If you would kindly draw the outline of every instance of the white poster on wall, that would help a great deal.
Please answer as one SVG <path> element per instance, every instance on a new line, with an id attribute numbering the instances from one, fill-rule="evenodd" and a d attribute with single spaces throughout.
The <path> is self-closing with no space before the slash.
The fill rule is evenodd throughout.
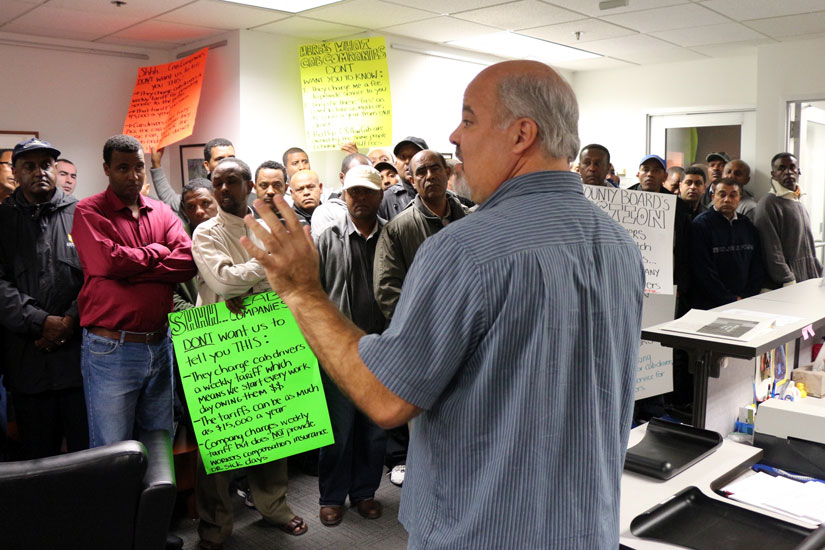
<path id="1" fill-rule="evenodd" d="M 645 288 L 647 293 L 660 294 L 673 294 L 673 242 L 676 196 L 664 193 L 653 193 L 600 186 L 583 185 L 584 195 L 626 229 L 637 245 L 642 255 L 646 275 Z"/>
<path id="2" fill-rule="evenodd" d="M 665 347 L 656 342 L 642 339 L 640 345 L 639 361 L 637 367 L 635 399 L 641 399 L 670 392 L 673 388 L 673 352 L 672 348 Z M 652 294 L 646 293 L 642 313 L 642 328 L 673 320 L 676 294 Z"/>

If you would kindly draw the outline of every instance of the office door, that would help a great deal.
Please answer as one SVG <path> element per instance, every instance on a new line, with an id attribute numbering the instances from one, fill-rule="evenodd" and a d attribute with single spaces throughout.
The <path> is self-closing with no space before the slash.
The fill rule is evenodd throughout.
<path id="1" fill-rule="evenodd" d="M 755 154 L 755 110 L 739 110 L 722 112 L 690 113 L 659 115 L 648 115 L 648 153 L 658 154 L 667 160 L 668 167 L 675 166 L 687 167 L 694 163 L 705 164 L 705 157 L 712 152 L 726 152 L 731 159 L 740 158 L 752 165 Z"/>

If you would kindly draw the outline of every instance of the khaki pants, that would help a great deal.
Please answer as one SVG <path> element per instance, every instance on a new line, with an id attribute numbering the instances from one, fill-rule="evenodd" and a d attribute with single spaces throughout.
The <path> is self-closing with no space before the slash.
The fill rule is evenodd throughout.
<path id="1" fill-rule="evenodd" d="M 232 504 L 230 500 L 230 485 L 234 472 L 228 471 L 207 475 L 198 452 L 198 466 L 196 488 L 196 509 L 200 519 L 198 530 L 200 538 L 212 542 L 223 542 L 232 533 L 233 521 Z M 286 501 L 288 478 L 286 458 L 245 469 L 256 509 L 261 513 L 266 521 L 275 525 L 287 524 L 295 515 L 289 507 Z"/>

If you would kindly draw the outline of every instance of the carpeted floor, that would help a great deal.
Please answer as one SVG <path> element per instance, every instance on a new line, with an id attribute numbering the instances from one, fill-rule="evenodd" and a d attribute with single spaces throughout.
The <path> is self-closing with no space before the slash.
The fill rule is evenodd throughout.
<path id="1" fill-rule="evenodd" d="M 319 510 L 317 477 L 298 473 L 290 475 L 288 501 L 293 511 L 307 522 L 309 529 L 304 535 L 296 537 L 287 534 L 264 523 L 259 513 L 246 507 L 239 496 L 232 495 L 235 506 L 235 518 L 233 535 L 224 543 L 225 550 L 268 550 L 272 549 L 331 550 L 404 550 L 407 544 L 407 534 L 397 519 L 401 489 L 391 484 L 385 474 L 376 497 L 383 505 L 383 516 L 376 520 L 363 519 L 354 509 L 348 509 L 341 524 L 334 527 L 322 526 L 318 516 Z M 196 550 L 198 542 L 197 521 L 179 516 L 174 522 L 172 532 L 184 539 L 184 550 Z"/>

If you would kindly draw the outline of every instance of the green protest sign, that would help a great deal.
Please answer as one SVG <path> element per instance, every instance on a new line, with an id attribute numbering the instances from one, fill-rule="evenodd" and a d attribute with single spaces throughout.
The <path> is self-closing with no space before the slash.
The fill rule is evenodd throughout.
<path id="1" fill-rule="evenodd" d="M 244 314 L 232 314 L 223 302 L 169 314 L 171 333 L 186 399 L 206 471 L 211 473 L 264 463 L 330 444 L 334 441 L 317 361 L 288 309 L 275 293 L 267 292 L 244 298 Z"/>

